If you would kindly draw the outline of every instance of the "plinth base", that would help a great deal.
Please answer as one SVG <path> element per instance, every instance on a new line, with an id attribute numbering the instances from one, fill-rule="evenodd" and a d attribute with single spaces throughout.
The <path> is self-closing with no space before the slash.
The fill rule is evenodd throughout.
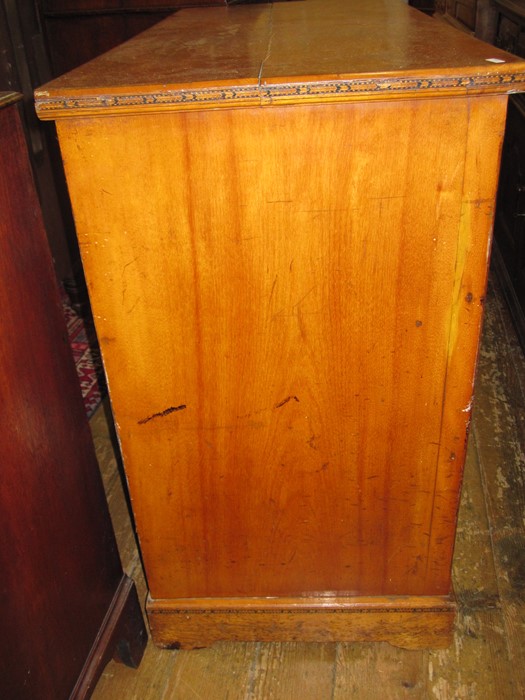
<path id="1" fill-rule="evenodd" d="M 412 649 L 425 648 L 445 648 L 451 643 L 455 614 L 455 604 L 452 597 L 430 596 L 392 597 L 255 598 L 147 599 L 147 610 L 153 641 L 160 647 L 189 649 L 209 646 L 217 641 L 256 641 L 357 642 L 386 641 L 396 646 Z"/>

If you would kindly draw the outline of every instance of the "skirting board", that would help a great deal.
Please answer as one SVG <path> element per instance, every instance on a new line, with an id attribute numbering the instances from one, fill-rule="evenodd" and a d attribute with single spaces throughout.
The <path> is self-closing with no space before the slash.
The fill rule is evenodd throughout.
<path id="1" fill-rule="evenodd" d="M 387 641 L 393 645 L 409 649 L 430 648 L 446 648 L 452 640 L 456 606 L 452 596 L 358 597 L 185 599 L 155 600 L 149 597 L 146 605 L 153 641 L 160 647 L 189 649 L 205 647 L 219 641 L 259 641 L 356 642 Z"/>

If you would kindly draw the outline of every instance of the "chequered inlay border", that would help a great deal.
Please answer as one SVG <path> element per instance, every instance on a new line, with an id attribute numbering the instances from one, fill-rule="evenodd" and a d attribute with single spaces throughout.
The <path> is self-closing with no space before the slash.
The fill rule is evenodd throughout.
<path id="1" fill-rule="evenodd" d="M 207 88 L 183 89 L 154 93 L 141 93 L 105 96 L 53 97 L 37 96 L 37 109 L 40 114 L 61 110 L 74 111 L 140 107 L 178 106 L 205 105 L 209 103 L 221 104 L 225 106 L 237 103 L 268 103 L 282 99 L 298 99 L 340 97 L 371 94 L 397 94 L 421 92 L 452 91 L 466 92 L 492 88 L 509 91 L 515 86 L 525 87 L 525 73 L 508 74 L 419 78 L 367 78 L 342 81 L 332 81 L 224 88 Z"/>
<path id="2" fill-rule="evenodd" d="M 403 608 L 389 607 L 375 609 L 371 608 L 295 608 L 281 607 L 276 605 L 275 609 L 253 608 L 233 608 L 229 609 L 221 608 L 211 609 L 187 608 L 158 608 L 152 607 L 148 609 L 148 614 L 159 615 L 240 615 L 273 615 L 277 614 L 336 615 L 340 614 L 349 615 L 363 615 L 376 614 L 380 615 L 391 614 L 402 614 L 407 615 L 427 613 L 432 614 L 439 614 L 443 613 L 452 614 L 455 610 L 451 607 L 425 607 Z"/>

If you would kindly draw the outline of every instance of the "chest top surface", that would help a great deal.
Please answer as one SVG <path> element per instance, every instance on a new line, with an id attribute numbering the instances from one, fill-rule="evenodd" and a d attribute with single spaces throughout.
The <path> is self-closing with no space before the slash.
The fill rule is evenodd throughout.
<path id="1" fill-rule="evenodd" d="M 40 117 L 51 119 L 82 114 L 193 109 L 306 102 L 342 101 L 420 96 L 516 92 L 525 89 L 525 61 L 477 40 L 428 17 L 398 0 L 296 0 L 292 2 L 183 10 L 122 45 L 46 85 L 35 93 Z"/>

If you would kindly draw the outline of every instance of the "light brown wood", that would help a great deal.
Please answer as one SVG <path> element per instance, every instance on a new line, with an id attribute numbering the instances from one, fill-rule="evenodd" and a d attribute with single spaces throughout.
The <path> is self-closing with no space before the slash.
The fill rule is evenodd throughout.
<path id="1" fill-rule="evenodd" d="M 87 193 L 75 205 L 81 245 L 133 497 L 146 566 L 174 551 L 159 571 L 153 564 L 149 579 L 153 598 L 231 595 L 289 595 L 320 591 L 365 593 L 448 594 L 453 528 L 437 530 L 431 571 L 426 570 L 429 527 L 444 527 L 434 518 L 434 485 L 457 501 L 457 482 L 460 476 L 485 275 L 490 220 L 478 228 L 476 281 L 465 279 L 470 228 L 457 229 L 460 211 L 464 222 L 485 194 L 475 182 L 463 193 L 462 141 L 467 127 L 468 104 L 441 100 L 442 119 L 429 102 L 282 109 L 229 112 L 105 120 L 98 125 L 96 142 L 89 138 L 90 126 L 68 121 L 59 124 L 71 189 Z M 486 161 L 488 173 L 495 171 L 499 144 L 486 138 L 471 156 Z M 456 357 L 466 377 L 443 394 L 445 377 Z M 480 112 L 480 119 L 502 118 L 504 103 L 497 97 Z M 132 187 L 115 213 L 115 187 Z M 460 392 L 442 418 L 441 406 L 458 383 Z M 389 119 L 406 134 L 402 144 L 388 129 Z M 293 556 L 296 580 L 280 573 Z M 461 161 L 452 178 L 447 174 L 452 155 Z M 313 178 L 311 163 L 322 163 L 326 173 Z M 209 163 L 227 163 L 232 170 L 220 172 Z M 436 139 L 441 145 L 428 155 L 428 141 Z M 439 470 L 435 470 L 439 444 L 444 445 Z M 443 418 L 455 424 L 441 435 Z M 244 503 L 235 498 L 241 480 Z M 141 160 L 131 151 L 141 142 Z M 214 571 L 214 580 L 207 583 L 205 570 Z M 290 163 L 284 176 L 279 161 Z M 360 140 L 365 127 L 371 142 Z"/>
<path id="2" fill-rule="evenodd" d="M 195 652 L 177 652 L 178 667 L 169 676 L 165 691 L 165 697 L 171 697 L 175 698 L 179 695 L 200 698 L 223 697 L 241 699 L 250 693 L 250 687 L 252 683 L 253 670 L 259 656 L 259 645 L 247 643 L 224 642 L 225 643 Z M 163 652 L 169 657 L 173 658 L 175 652 Z M 228 665 L 224 666 L 224 653 L 228 658 Z"/>
<path id="3" fill-rule="evenodd" d="M 453 600 L 432 596 L 347 598 L 340 596 L 329 598 L 306 597 L 297 599 L 273 598 L 180 599 L 148 601 L 147 609 L 152 637 L 160 647 L 192 649 L 210 645 L 225 639 L 236 641 L 292 641 L 319 642 L 350 641 L 354 642 L 387 641 L 393 645 L 408 649 L 435 648 L 448 647 L 452 638 L 455 608 Z"/>
<path id="4" fill-rule="evenodd" d="M 316 645 L 298 642 L 286 643 L 262 644 L 257 662 L 257 674 L 254 679 L 251 696 L 257 698 L 300 697 L 304 700 L 316 698 L 332 698 L 333 679 L 337 645 L 333 644 Z"/>
<path id="5" fill-rule="evenodd" d="M 66 109 L 51 107 L 47 97 L 77 89 L 83 100 L 95 69 L 90 67 L 39 93 L 42 108 L 69 115 L 58 127 L 93 309 L 104 360 L 151 596 L 148 607 L 154 640 L 163 645 L 199 646 L 220 639 L 384 639 L 409 647 L 447 644 L 451 637 L 450 571 L 490 245 L 494 196 L 507 97 L 503 94 L 470 96 L 464 84 L 449 98 L 451 65 L 445 64 L 437 100 L 423 60 L 416 99 L 355 99 L 355 81 L 346 102 L 308 104 L 296 92 L 291 104 L 236 105 L 240 108 L 159 111 L 146 105 L 142 114 L 129 114 L 126 105 L 97 106 L 92 117 L 75 98 Z M 284 43 L 300 11 L 311 18 L 306 30 L 325 36 L 317 1 L 274 9 L 272 49 L 261 65 L 277 82 L 289 75 Z M 250 32 L 265 9 L 230 11 L 214 33 L 224 52 L 225 33 L 233 19 Z M 495 64 L 483 90 L 499 93 L 510 69 L 520 85 L 525 65 L 508 58 L 509 64 Z M 138 52 L 158 45 L 161 76 L 172 23 L 134 44 Z M 121 69 L 133 50 L 130 44 L 98 66 L 117 65 L 110 94 L 122 94 Z M 456 67 L 464 77 L 487 48 L 462 36 L 461 47 L 473 60 Z M 327 77 L 329 54 L 315 67 L 320 85 Z M 304 600 L 304 612 L 286 613 L 289 598 Z M 342 20 L 342 5 L 332 3 L 332 27 Z M 422 26 L 409 11 L 407 37 Z M 295 58 L 293 70 L 304 78 L 305 57 Z"/>
<path id="6" fill-rule="evenodd" d="M 47 119 L 79 115 L 135 113 L 259 105 L 340 102 L 488 93 L 516 91 L 524 87 L 523 60 L 433 21 L 399 1 L 373 0 L 306 0 L 293 3 L 268 3 L 247 7 L 197 9 L 180 12 L 133 40 L 38 90 L 37 107 L 40 117 Z"/>
<path id="7" fill-rule="evenodd" d="M 498 464 L 506 475 L 506 464 L 519 464 L 521 451 L 518 425 L 523 415 L 523 394 L 517 391 L 525 378 L 525 359 L 506 337 L 514 332 L 508 319 L 508 328 L 497 319 L 503 310 L 491 290 L 487 298 L 484 343 L 481 350 L 473 428 L 477 440 L 470 440 L 458 524 L 458 536 L 454 556 L 454 586 L 460 610 L 450 651 L 407 650 L 384 643 L 257 643 L 223 642 L 206 649 L 187 651 L 164 650 L 150 644 L 138 673 L 112 663 L 97 686 L 94 699 L 133 697 L 148 700 L 194 697 L 212 697 L 218 700 L 288 700 L 292 697 L 314 700 L 326 697 L 341 700 L 349 698 L 433 698 L 445 700 L 467 696 L 513 700 L 524 695 L 523 676 L 525 645 L 523 641 L 523 592 L 520 579 L 511 574 L 523 558 L 525 549 L 515 538 L 517 548 L 502 550 L 498 541 L 492 549 L 490 530 L 523 531 L 523 519 L 512 498 L 519 502 L 521 495 L 514 483 L 506 499 L 496 498 L 487 515 L 482 481 L 489 495 L 499 491 Z M 110 505 L 115 502 L 113 491 L 121 488 L 116 478 L 110 480 Z M 140 566 L 126 571 L 133 574 L 142 590 Z M 114 518 L 117 534 L 124 530 L 119 511 Z M 91 423 L 98 443 L 102 420 Z M 498 580 L 503 585 L 499 596 Z"/>
<path id="8" fill-rule="evenodd" d="M 336 700 L 344 700 L 353 696 L 363 700 L 374 700 L 379 697 L 388 700 L 399 700 L 403 698 L 426 698 L 428 667 L 428 653 L 424 651 L 413 652 L 396 648 L 384 643 L 377 644 L 338 644 L 333 695 L 324 697 L 332 697 Z"/>

